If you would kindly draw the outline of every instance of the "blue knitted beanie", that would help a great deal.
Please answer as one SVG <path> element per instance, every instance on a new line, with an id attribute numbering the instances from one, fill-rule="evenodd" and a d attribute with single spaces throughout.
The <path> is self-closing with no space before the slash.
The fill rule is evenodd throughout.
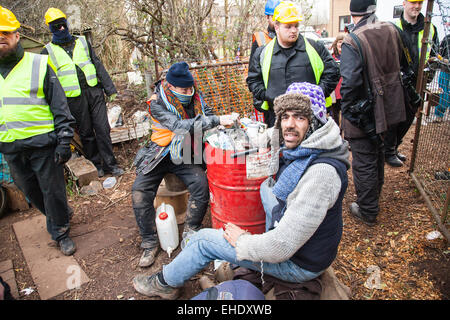
<path id="1" fill-rule="evenodd" d="M 194 79 L 191 73 L 190 73 L 188 64 L 185 62 L 180 62 L 174 64 L 170 67 L 166 76 L 167 82 L 176 87 L 184 88 L 188 88 L 194 86 Z"/>

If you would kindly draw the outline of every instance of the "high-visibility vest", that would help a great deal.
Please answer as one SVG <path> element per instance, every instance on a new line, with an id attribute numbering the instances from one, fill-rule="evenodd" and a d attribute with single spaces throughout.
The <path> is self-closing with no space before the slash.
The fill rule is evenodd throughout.
<path id="1" fill-rule="evenodd" d="M 152 121 L 152 123 L 151 130 L 152 128 L 151 141 L 152 141 L 159 145 L 164 147 L 169 145 L 174 137 L 175 137 L 175 133 L 174 133 L 160 124 L 158 120 L 157 120 L 153 117 L 151 117 Z"/>
<path id="2" fill-rule="evenodd" d="M 273 39 L 269 36 L 268 32 L 260 31 L 256 32 L 255 32 L 252 37 L 253 37 L 252 42 L 256 41 L 259 47 L 263 45 L 265 45 L 271 41 Z"/>
<path id="3" fill-rule="evenodd" d="M 432 44 L 427 47 L 426 58 L 426 60 L 428 60 L 430 55 L 433 42 L 434 35 L 435 33 L 435 29 L 434 25 L 431 24 L 428 41 L 429 42 Z M 418 34 L 418 44 L 419 59 L 420 59 L 422 44 L 422 42 L 424 30 L 421 30 Z M 402 30 L 403 30 L 403 27 L 400 18 L 396 23 L 398 27 Z"/>
<path id="4" fill-rule="evenodd" d="M 322 74 L 324 69 L 324 64 L 320 56 L 314 48 L 309 42 L 306 37 L 304 38 L 306 49 L 307 54 L 309 59 L 315 76 L 316 83 L 318 86 Z M 263 50 L 260 57 L 261 57 L 260 63 L 262 68 L 262 72 L 263 80 L 266 90 L 268 86 L 269 75 L 274 46 L 276 41 L 276 37 L 268 43 Z M 331 95 L 325 99 L 326 107 L 330 107 L 332 104 L 332 100 Z M 268 101 L 264 101 L 261 107 L 264 110 L 269 110 L 269 106 L 267 102 Z"/>
<path id="5" fill-rule="evenodd" d="M 89 53 L 89 48 L 85 36 L 81 36 L 76 39 L 73 54 L 73 58 L 70 57 L 65 50 L 58 45 L 51 43 L 49 43 L 45 46 L 49 55 L 49 64 L 55 72 L 64 90 L 67 97 L 76 97 L 81 94 L 81 90 L 76 70 L 76 65 L 82 70 L 86 78 L 88 85 L 92 87 L 97 85 L 98 81 L 95 67 L 91 60 Z"/>
<path id="6" fill-rule="evenodd" d="M 45 75 L 47 70 L 48 60 L 48 56 L 25 52 L 24 56 L 4 79 L 0 74 L 0 142 L 8 143 L 29 138 L 38 135 L 54 131 L 54 122 L 53 115 L 47 102 L 43 91 Z"/>

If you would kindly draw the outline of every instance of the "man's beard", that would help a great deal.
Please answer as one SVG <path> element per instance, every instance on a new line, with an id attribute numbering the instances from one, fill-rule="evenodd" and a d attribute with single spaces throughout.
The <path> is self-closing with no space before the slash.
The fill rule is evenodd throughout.
<path id="1" fill-rule="evenodd" d="M 0 59 L 3 59 L 10 56 L 15 53 L 17 49 L 18 43 L 17 44 L 11 47 L 4 49 L 0 49 Z"/>

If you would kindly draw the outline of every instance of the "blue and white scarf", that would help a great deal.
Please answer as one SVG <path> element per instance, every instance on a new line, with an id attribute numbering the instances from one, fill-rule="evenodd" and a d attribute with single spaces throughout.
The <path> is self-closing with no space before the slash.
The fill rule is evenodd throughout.
<path id="1" fill-rule="evenodd" d="M 281 200 L 286 201 L 286 200 L 290 193 L 294 190 L 302 176 L 308 167 L 321 153 L 326 151 L 321 149 L 315 149 L 305 148 L 300 146 L 294 149 L 283 149 L 283 157 L 287 160 L 292 161 L 284 170 L 279 177 L 273 189 L 274 195 Z"/>

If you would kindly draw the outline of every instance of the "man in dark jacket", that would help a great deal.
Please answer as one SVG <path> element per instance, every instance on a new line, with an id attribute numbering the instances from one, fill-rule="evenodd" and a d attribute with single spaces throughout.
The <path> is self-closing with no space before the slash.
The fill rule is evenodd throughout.
<path id="1" fill-rule="evenodd" d="M 421 12 L 423 4 L 423 0 L 405 0 L 403 3 L 404 10 L 400 18 L 396 23 L 403 32 L 404 37 L 410 51 L 412 62 L 412 66 L 415 76 L 413 80 L 413 86 L 416 87 L 417 77 L 418 73 L 424 28 L 424 17 Z M 406 159 L 406 156 L 398 151 L 398 148 L 401 143 L 403 138 L 408 131 L 414 119 L 417 108 L 407 102 L 406 115 L 406 120 L 396 125 L 389 129 L 385 136 L 385 159 L 387 164 L 394 167 L 401 167 Z M 431 23 L 430 27 L 429 38 L 430 43 L 427 48 L 426 61 L 430 58 L 437 55 L 439 48 L 439 40 L 437 30 L 435 26 Z"/>
<path id="2" fill-rule="evenodd" d="M 132 187 L 132 198 L 134 211 L 142 239 L 141 247 L 144 251 L 139 263 L 140 267 L 148 267 L 153 263 L 159 250 L 159 243 L 156 229 L 154 201 L 159 186 L 166 173 L 173 173 L 183 181 L 190 194 L 184 229 L 184 234 L 199 230 L 209 203 L 209 187 L 205 172 L 201 165 L 191 159 L 191 149 L 182 149 L 185 138 L 189 139 L 194 133 L 193 146 L 193 152 L 197 155 L 196 159 L 202 159 L 202 132 L 219 125 L 228 126 L 234 124 L 230 115 L 216 116 L 211 108 L 207 106 L 195 85 L 187 63 L 183 62 L 174 64 L 170 67 L 165 80 L 157 83 L 155 94 L 151 97 L 150 110 L 152 121 L 152 132 L 150 144 L 138 151 L 135 161 L 137 177 Z M 199 140 L 195 139 L 197 129 L 200 133 Z"/>
<path id="3" fill-rule="evenodd" d="M 58 244 L 63 254 L 70 255 L 74 253 L 76 249 L 75 245 L 69 236 L 69 209 L 67 201 L 63 164 L 71 158 L 70 142 L 73 137 L 73 129 L 74 121 L 69 110 L 64 92 L 56 76 L 47 63 L 47 56 L 39 55 L 25 52 L 19 41 L 20 37 L 18 30 L 20 25 L 13 13 L 7 9 L 0 6 L 0 141 L 0 153 L 4 154 L 5 158 L 8 163 L 14 182 L 36 208 L 46 216 L 47 229 L 51 236 Z"/>
<path id="4" fill-rule="evenodd" d="M 268 0 L 266 3 L 264 13 L 266 17 L 268 24 L 267 30 L 255 32 L 252 36 L 252 44 L 250 56 L 250 61 L 253 55 L 257 48 L 265 45 L 271 41 L 276 35 L 274 27 L 274 23 L 273 18 L 275 8 L 280 2 L 280 0 Z"/>
<path id="5" fill-rule="evenodd" d="M 350 4 L 350 10 L 355 26 L 351 34 L 347 35 L 342 46 L 341 62 L 342 88 L 341 86 L 343 123 L 344 136 L 349 141 L 352 152 L 352 168 L 357 200 L 349 206 L 351 214 L 369 225 L 374 225 L 379 211 L 379 198 L 384 180 L 384 154 L 382 140 L 382 135 L 392 126 L 405 120 L 405 103 L 403 89 L 400 78 L 400 70 L 403 53 L 397 28 L 392 24 L 385 22 L 378 22 L 375 14 L 376 6 L 376 0 L 352 0 Z M 368 110 L 352 108 L 360 101 L 369 99 L 368 89 L 365 83 L 366 78 L 371 92 L 371 99 Z M 364 59 L 363 63 L 356 43 L 352 36 L 356 36 L 360 43 Z"/>
<path id="6" fill-rule="evenodd" d="M 247 82 L 249 89 L 253 93 L 254 106 L 257 110 L 264 113 L 264 119 L 270 128 L 274 125 L 275 119 L 273 104 L 274 99 L 285 92 L 289 85 L 295 82 L 307 82 L 319 85 L 322 89 L 326 97 L 330 96 L 340 79 L 339 67 L 323 44 L 303 37 L 298 32 L 298 26 L 301 18 L 297 9 L 292 3 L 282 1 L 275 9 L 274 16 L 276 37 L 265 46 L 258 48 L 250 61 Z M 331 97 L 327 101 L 331 107 Z"/>
<path id="7" fill-rule="evenodd" d="M 45 21 L 53 35 L 52 42 L 46 45 L 41 54 L 49 54 L 49 63 L 57 75 L 66 94 L 70 110 L 75 119 L 86 156 L 97 168 L 99 177 L 103 177 L 106 173 L 110 173 L 114 176 L 119 176 L 123 174 L 123 170 L 118 166 L 113 151 L 106 105 L 104 94 L 108 96 L 111 102 L 117 95 L 117 91 L 108 73 L 85 37 L 81 36 L 77 37 L 70 34 L 65 14 L 61 10 L 54 8 L 49 8 L 45 15 Z"/>

